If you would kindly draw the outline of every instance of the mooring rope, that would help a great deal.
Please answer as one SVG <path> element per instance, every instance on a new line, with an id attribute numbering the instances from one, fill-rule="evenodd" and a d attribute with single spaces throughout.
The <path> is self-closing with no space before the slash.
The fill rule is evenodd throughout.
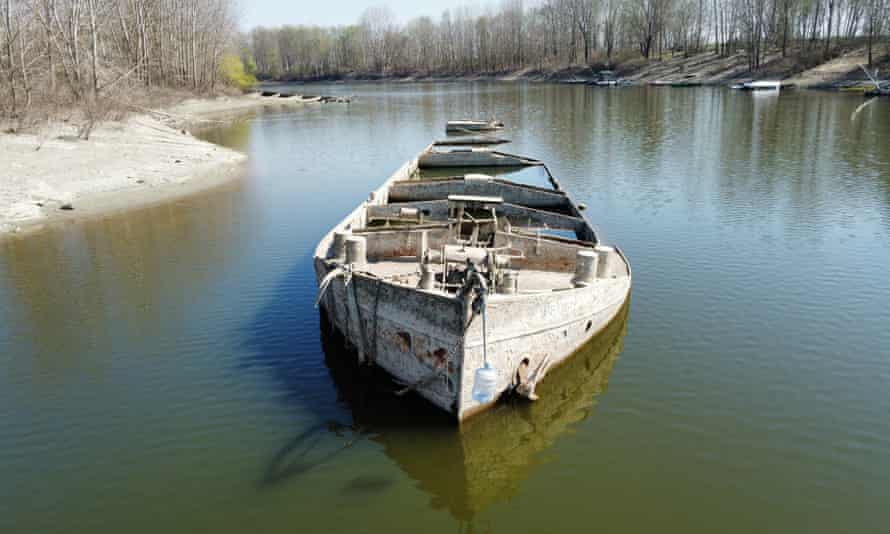
<path id="1" fill-rule="evenodd" d="M 324 277 L 320 283 L 317 298 L 315 304 L 315 308 L 317 309 L 332 281 L 339 276 L 347 274 L 347 268 L 341 267 L 335 267 Z"/>
<path id="2" fill-rule="evenodd" d="M 477 271 L 473 271 L 479 283 L 477 287 L 478 298 L 480 303 L 480 312 L 482 319 L 482 333 L 483 343 L 482 347 L 483 351 L 483 362 L 486 366 L 488 365 L 487 354 L 487 336 L 486 313 L 486 308 L 488 289 L 487 284 L 483 276 Z"/>

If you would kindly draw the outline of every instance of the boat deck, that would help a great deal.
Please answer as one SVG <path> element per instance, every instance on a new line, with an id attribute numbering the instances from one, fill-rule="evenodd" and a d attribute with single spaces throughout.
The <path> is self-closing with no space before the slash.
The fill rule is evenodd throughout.
<path id="1" fill-rule="evenodd" d="M 391 258 L 379 261 L 369 261 L 365 270 L 379 277 L 391 282 L 410 287 L 416 287 L 420 280 L 420 272 L 416 257 L 410 256 L 402 258 Z M 517 277 L 518 293 L 537 293 L 572 288 L 573 272 L 548 271 L 529 269 L 522 269 Z M 437 265 L 432 265 L 432 271 L 437 274 L 441 274 L 441 267 Z"/>

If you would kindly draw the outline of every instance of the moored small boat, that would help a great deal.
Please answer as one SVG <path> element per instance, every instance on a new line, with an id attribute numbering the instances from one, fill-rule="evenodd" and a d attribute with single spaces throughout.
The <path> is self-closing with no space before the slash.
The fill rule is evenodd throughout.
<path id="1" fill-rule="evenodd" d="M 689 77 L 683 78 L 685 79 L 670 82 L 670 87 L 698 87 L 704 84 L 702 81 Z"/>
<path id="2" fill-rule="evenodd" d="M 434 145 L 422 153 L 418 158 L 418 167 L 422 169 L 445 168 L 492 167 L 516 167 L 541 165 L 540 161 L 525 157 L 492 150 L 488 148 L 456 148 L 445 150 L 435 150 Z"/>
<path id="3" fill-rule="evenodd" d="M 502 122 L 491 120 L 481 120 L 463 119 L 461 120 L 451 120 L 446 123 L 446 132 L 451 133 L 460 133 L 486 131 L 494 131 L 503 129 L 504 126 Z"/>
<path id="4" fill-rule="evenodd" d="M 353 97 L 349 96 L 322 96 L 319 100 L 323 103 L 347 103 L 345 104 L 351 103 Z"/>
<path id="5" fill-rule="evenodd" d="M 484 135 L 476 136 L 455 137 L 434 141 L 433 146 L 460 146 L 483 145 L 495 145 L 509 143 L 509 139 L 495 137 Z"/>
<path id="6" fill-rule="evenodd" d="M 629 298 L 631 279 L 630 265 L 618 247 L 603 245 L 582 213 L 543 164 L 536 159 L 514 156 L 541 166 L 552 187 L 539 187 L 477 174 L 428 179 L 421 174 L 420 160 L 432 151 L 432 145 L 402 167 L 322 239 L 313 255 L 319 288 L 319 302 L 329 321 L 354 348 L 358 361 L 378 366 L 404 385 L 401 393 L 413 391 L 460 420 L 491 406 L 502 395 L 511 391 L 530 399 L 536 398 L 535 387 L 552 367 L 563 362 L 617 316 Z M 466 151 L 436 151 L 440 158 L 465 163 Z"/>
<path id="7" fill-rule="evenodd" d="M 590 81 L 589 85 L 597 87 L 623 87 L 632 85 L 635 83 L 623 78 L 618 78 L 615 71 L 607 70 L 598 72 L 594 80 Z"/>
<path id="8" fill-rule="evenodd" d="M 782 81 L 770 81 L 762 80 L 760 81 L 753 81 L 742 84 L 742 90 L 753 91 L 779 91 L 782 87 Z"/>

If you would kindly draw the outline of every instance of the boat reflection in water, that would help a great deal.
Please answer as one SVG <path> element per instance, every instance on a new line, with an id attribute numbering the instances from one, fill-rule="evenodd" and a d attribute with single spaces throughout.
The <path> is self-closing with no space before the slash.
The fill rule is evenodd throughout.
<path id="1" fill-rule="evenodd" d="M 508 500 L 517 493 L 523 482 L 542 461 L 542 454 L 575 424 L 588 417 L 606 387 L 614 365 L 623 348 L 629 305 L 626 305 L 609 325 L 561 366 L 552 370 L 538 391 L 541 399 L 533 403 L 524 400 L 506 401 L 463 422 L 459 428 L 455 427 L 453 419 L 420 398 L 395 397 L 383 374 L 348 364 L 356 357 L 344 347 L 343 340 L 323 327 L 322 341 L 326 362 L 337 389 L 339 399 L 352 412 L 353 430 L 382 445 L 384 452 L 431 497 L 433 507 L 447 509 L 458 521 L 468 521 L 494 504 Z"/>

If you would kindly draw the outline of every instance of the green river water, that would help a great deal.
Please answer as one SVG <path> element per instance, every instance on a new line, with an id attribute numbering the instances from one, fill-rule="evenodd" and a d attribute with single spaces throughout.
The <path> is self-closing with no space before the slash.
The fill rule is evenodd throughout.
<path id="1" fill-rule="evenodd" d="M 775 97 L 714 88 L 597 88 L 520 84 L 370 84 L 291 87 L 292 92 L 357 95 L 353 104 L 262 111 L 201 135 L 251 155 L 245 180 L 186 200 L 55 229 L 0 246 L 0 533 L 311 532 L 640 532 L 890 532 L 890 104 L 878 101 L 851 119 L 862 97 L 789 91 Z M 541 158 L 586 211 L 605 243 L 621 245 L 635 271 L 632 298 L 625 314 L 542 385 L 534 405 L 504 404 L 459 429 L 417 399 L 399 400 L 350 364 L 340 341 L 321 333 L 311 255 L 319 238 L 397 168 L 443 132 L 446 119 L 495 116 L 507 124 L 505 150 Z"/>

